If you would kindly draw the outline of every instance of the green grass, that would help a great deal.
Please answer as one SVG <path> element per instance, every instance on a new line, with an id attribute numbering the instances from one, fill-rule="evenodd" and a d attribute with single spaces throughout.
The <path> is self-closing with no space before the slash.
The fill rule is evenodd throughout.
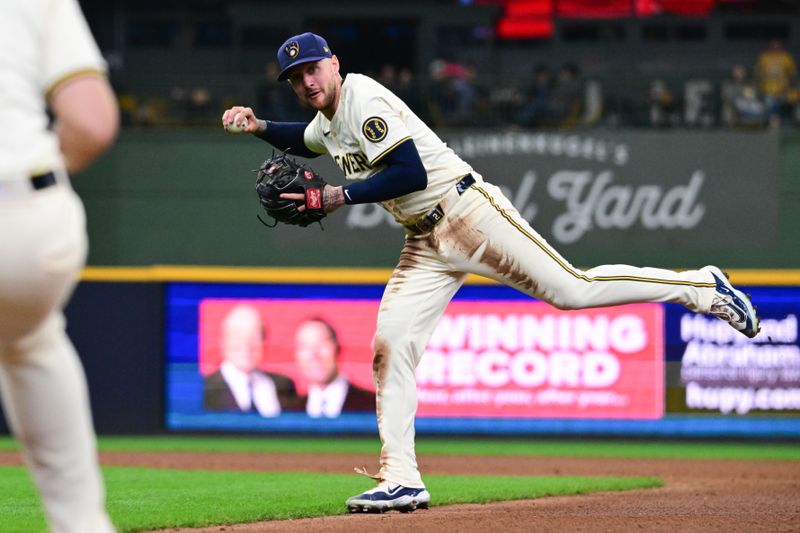
<path id="1" fill-rule="evenodd" d="M 417 453 L 421 455 L 466 455 L 606 457 L 758 460 L 800 460 L 800 447 L 795 444 L 767 443 L 637 441 L 487 439 L 483 440 L 460 439 L 454 440 L 423 438 L 417 440 Z M 102 437 L 98 443 L 102 451 L 159 451 L 317 453 L 364 453 L 377 455 L 381 448 L 377 438 L 304 438 L 232 437 L 157 436 L 153 437 Z M 16 449 L 16 445 L 10 438 L 0 438 L 0 450 Z"/>
<path id="2" fill-rule="evenodd" d="M 344 501 L 347 497 L 373 486 L 369 480 L 351 475 L 300 473 L 271 473 L 184 471 L 135 468 L 105 467 L 103 471 L 106 482 L 108 510 L 120 531 L 137 531 L 162 528 L 189 527 L 342 514 L 346 512 Z M 433 505 L 536 498 L 546 496 L 583 494 L 589 492 L 626 490 L 663 486 L 660 479 L 649 477 L 573 477 L 471 476 L 433 476 L 426 476 L 426 483 L 432 495 Z M 44 531 L 45 525 L 41 509 L 28 475 L 22 467 L 0 467 L 0 514 L 3 518 L 1 531 L 25 533 Z"/>

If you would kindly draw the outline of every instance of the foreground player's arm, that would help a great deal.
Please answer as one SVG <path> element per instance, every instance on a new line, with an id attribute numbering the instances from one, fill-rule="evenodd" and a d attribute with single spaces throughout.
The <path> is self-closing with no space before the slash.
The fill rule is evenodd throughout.
<path id="1" fill-rule="evenodd" d="M 99 73 L 74 78 L 56 87 L 49 96 L 50 104 L 55 116 L 54 130 L 58 138 L 67 171 L 72 174 L 83 170 L 113 143 L 119 128 L 119 113 L 117 103 L 110 85 L 104 76 Z"/>

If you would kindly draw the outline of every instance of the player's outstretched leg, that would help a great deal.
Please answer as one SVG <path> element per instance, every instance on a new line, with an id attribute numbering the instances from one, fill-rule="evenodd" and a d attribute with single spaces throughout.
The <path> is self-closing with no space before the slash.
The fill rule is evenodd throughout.
<path id="1" fill-rule="evenodd" d="M 679 272 L 665 269 L 615 264 L 600 266 L 584 271 L 573 266 L 543 239 L 519 214 L 497 187 L 486 183 L 477 183 L 464 194 L 442 223 L 435 227 L 432 236 L 439 246 L 439 251 L 455 268 L 493 278 L 559 308 L 568 310 L 646 302 L 668 302 L 681 304 L 693 311 L 717 316 L 748 337 L 754 337 L 759 331 L 759 320 L 748 297 L 730 284 L 720 270 L 715 267 Z"/>

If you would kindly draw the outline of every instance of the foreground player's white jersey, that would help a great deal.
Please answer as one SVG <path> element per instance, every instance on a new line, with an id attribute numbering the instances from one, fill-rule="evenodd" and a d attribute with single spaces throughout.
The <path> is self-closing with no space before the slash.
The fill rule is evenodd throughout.
<path id="1" fill-rule="evenodd" d="M 74 75 L 94 71 L 105 72 L 105 65 L 76 0 L 1 0 L 0 5 L 0 180 L 45 172 L 62 166 L 58 143 L 54 134 L 47 129 L 48 121 L 42 96 L 51 92 Z"/>
<path id="2" fill-rule="evenodd" d="M 343 83 L 338 108 L 331 121 L 319 112 L 305 130 L 304 141 L 309 149 L 318 153 L 329 153 L 349 180 L 366 180 L 384 168 L 380 160 L 400 143 L 410 138 L 415 144 L 427 173 L 428 184 L 426 189 L 380 203 L 402 224 L 411 223 L 437 205 L 446 192 L 463 176 L 474 171 L 471 167 L 457 156 L 428 126 L 417 117 L 403 101 L 373 79 L 359 74 L 348 74 Z"/>

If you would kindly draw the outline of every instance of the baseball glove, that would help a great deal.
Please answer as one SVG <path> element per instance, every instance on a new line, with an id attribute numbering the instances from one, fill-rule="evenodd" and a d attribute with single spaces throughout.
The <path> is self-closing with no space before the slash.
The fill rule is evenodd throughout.
<path id="1" fill-rule="evenodd" d="M 326 215 L 323 203 L 323 191 L 327 183 L 324 179 L 311 169 L 300 165 L 284 153 L 267 159 L 257 171 L 257 177 L 255 188 L 261 204 L 268 216 L 274 219 L 274 224 L 268 224 L 259 218 L 261 222 L 270 227 L 274 227 L 278 222 L 305 227 L 315 222 L 320 222 Z M 299 193 L 305 195 L 305 201 L 285 199 L 279 196 L 284 193 Z M 302 212 L 297 208 L 305 204 L 305 208 Z"/>

